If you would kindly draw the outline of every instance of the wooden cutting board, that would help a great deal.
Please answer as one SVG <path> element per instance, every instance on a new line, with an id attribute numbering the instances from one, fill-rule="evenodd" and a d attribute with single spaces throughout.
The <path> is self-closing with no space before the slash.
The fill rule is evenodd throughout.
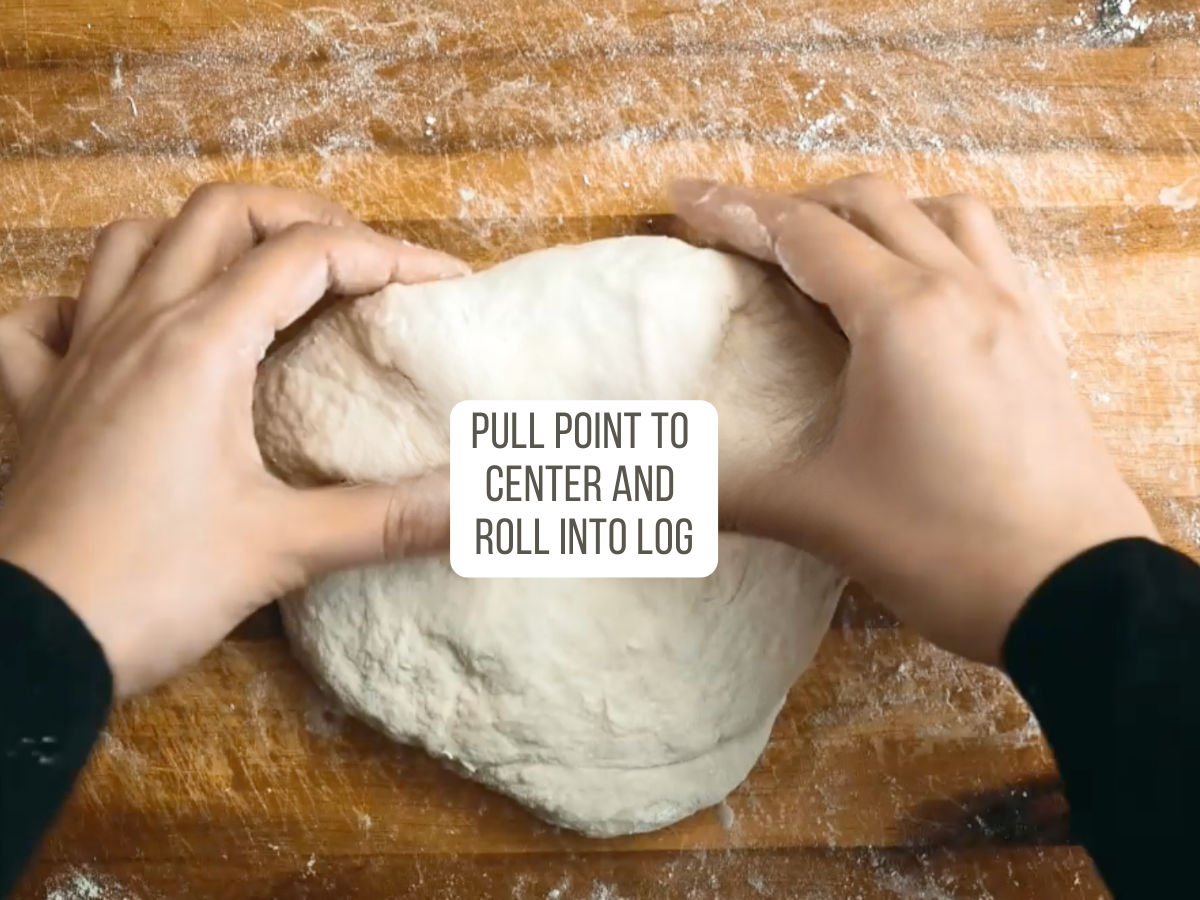
<path id="1" fill-rule="evenodd" d="M 549 0 L 521 3 L 465 0 L 0 0 L 0 301 L 6 309 L 39 292 L 75 290 L 97 226 L 122 215 L 173 213 L 196 185 L 214 179 L 249 179 L 324 192 L 382 229 L 449 250 L 480 266 L 550 243 L 665 230 L 665 181 L 689 173 L 787 190 L 865 169 L 889 174 L 915 193 L 978 192 L 993 202 L 1017 249 L 1051 281 L 1079 388 L 1121 465 L 1175 545 L 1195 554 L 1200 543 L 1200 259 L 1200 27 L 1192 0 L 931 0 Z M 289 657 L 272 610 L 257 617 L 192 673 L 116 711 L 84 779 L 17 896 L 25 900 L 356 898 L 579 900 L 810 898 L 846 900 L 1092 900 L 1105 894 L 1083 851 L 1070 845 L 1052 761 L 1027 710 L 1000 675 L 958 662 L 912 637 L 864 597 L 847 597 L 814 666 L 793 691 L 762 762 L 726 804 L 657 834 L 599 843 L 555 830 L 411 750 L 399 749 L 329 707 Z"/>

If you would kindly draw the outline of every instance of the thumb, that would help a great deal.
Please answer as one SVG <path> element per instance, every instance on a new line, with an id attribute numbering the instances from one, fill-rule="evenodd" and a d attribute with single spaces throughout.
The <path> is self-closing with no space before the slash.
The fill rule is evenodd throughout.
<path id="1" fill-rule="evenodd" d="M 299 493 L 303 508 L 299 513 L 309 525 L 304 556 L 310 577 L 337 569 L 377 564 L 410 556 L 434 555 L 448 551 L 450 538 L 450 482 L 448 469 L 441 469 L 392 485 L 368 485 L 309 489 Z"/>
<path id="2" fill-rule="evenodd" d="M 833 210 L 808 198 L 779 195 L 747 188 L 694 181 L 677 181 L 670 187 L 677 214 L 705 239 L 723 248 L 731 249 L 764 262 L 777 264 L 803 294 L 828 308 L 852 343 L 859 332 L 865 315 L 890 303 L 890 285 L 909 282 L 921 272 Z"/>
<path id="3" fill-rule="evenodd" d="M 69 297 L 44 296 L 30 301 L 0 320 L 0 386 L 13 407 L 18 419 L 23 419 L 33 398 L 50 377 L 69 345 L 76 301 Z"/>

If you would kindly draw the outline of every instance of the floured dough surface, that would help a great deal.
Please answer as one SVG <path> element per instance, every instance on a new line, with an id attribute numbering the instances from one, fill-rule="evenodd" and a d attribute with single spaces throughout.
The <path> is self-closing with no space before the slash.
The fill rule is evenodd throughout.
<path id="1" fill-rule="evenodd" d="M 706 579 L 461 579 L 444 560 L 415 560 L 330 576 L 282 605 L 285 625 L 298 658 L 351 711 L 401 742 L 420 745 L 469 776 L 513 797 L 549 821 L 600 837 L 663 827 L 720 800 L 743 780 L 763 748 L 786 692 L 816 651 L 844 582 L 839 573 L 811 556 L 769 541 L 724 534 L 716 571 Z M 719 415 L 722 493 L 756 470 L 776 466 L 819 438 L 830 418 L 846 345 L 781 279 L 754 263 L 666 238 L 637 236 L 529 253 L 466 279 L 396 287 L 329 311 L 261 368 L 255 420 L 264 456 L 295 483 L 391 482 L 447 464 L 449 411 L 462 399 L 702 399 L 714 403 Z"/>

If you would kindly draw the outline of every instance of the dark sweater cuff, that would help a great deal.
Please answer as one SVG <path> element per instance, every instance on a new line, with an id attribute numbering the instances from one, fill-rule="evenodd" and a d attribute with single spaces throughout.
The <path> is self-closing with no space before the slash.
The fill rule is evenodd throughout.
<path id="1" fill-rule="evenodd" d="M 1033 594 L 1013 624 L 1004 647 L 1004 661 L 1013 680 L 1031 706 L 1054 753 L 1070 804 L 1073 835 L 1088 847 L 1117 897 L 1136 896 L 1164 870 L 1163 856 L 1195 838 L 1197 741 L 1200 707 L 1200 568 L 1183 554 L 1146 539 L 1122 539 L 1088 550 L 1054 572 Z"/>
<path id="2" fill-rule="evenodd" d="M 66 798 L 106 720 L 112 697 L 112 677 L 102 649 L 79 618 L 62 599 L 28 572 L 0 560 L 0 821 L 6 831 L 0 839 L 0 896 L 6 896 L 19 871 Z"/>

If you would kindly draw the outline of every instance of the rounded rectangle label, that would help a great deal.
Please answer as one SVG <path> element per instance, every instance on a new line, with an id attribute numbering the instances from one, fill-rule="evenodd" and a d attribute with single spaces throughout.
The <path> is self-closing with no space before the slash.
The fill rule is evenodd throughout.
<path id="1" fill-rule="evenodd" d="M 705 401 L 465 401 L 455 406 L 451 415 L 451 566 L 463 577 L 706 577 L 716 568 L 718 554 L 718 425 L 715 407 Z"/>

